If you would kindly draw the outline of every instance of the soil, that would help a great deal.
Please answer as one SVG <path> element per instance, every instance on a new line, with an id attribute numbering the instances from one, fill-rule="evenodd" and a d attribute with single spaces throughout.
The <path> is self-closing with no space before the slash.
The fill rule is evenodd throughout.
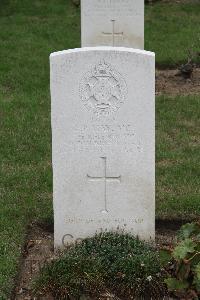
<path id="1" fill-rule="evenodd" d="M 173 96 L 178 95 L 183 95 L 200 94 L 200 68 L 195 68 L 192 75 L 190 79 L 187 79 L 182 76 L 181 75 L 179 70 L 178 69 L 170 70 L 156 70 L 156 95 L 166 94 L 169 95 Z"/>
<path id="2" fill-rule="evenodd" d="M 28 229 L 27 236 L 27 240 L 25 243 L 20 264 L 20 270 L 18 276 L 16 280 L 16 287 L 12 294 L 11 300 L 29 300 L 36 299 L 32 295 L 31 288 L 32 290 L 32 282 L 35 277 L 39 272 L 42 267 L 56 257 L 53 250 L 53 231 L 46 227 L 36 223 L 32 223 Z M 44 298 L 39 298 L 42 299 L 49 300 L 53 299 L 49 294 Z"/>

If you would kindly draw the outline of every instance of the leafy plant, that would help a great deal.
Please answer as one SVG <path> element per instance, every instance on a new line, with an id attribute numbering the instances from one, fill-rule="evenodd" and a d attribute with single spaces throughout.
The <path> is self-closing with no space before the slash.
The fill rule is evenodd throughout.
<path id="1" fill-rule="evenodd" d="M 56 299 L 67 299 L 71 297 L 78 299 L 83 295 L 88 295 L 95 299 L 107 294 L 113 294 L 117 297 L 123 296 L 126 299 L 161 299 L 166 290 L 160 272 L 160 263 L 158 253 L 152 246 L 132 236 L 122 233 L 112 233 L 106 232 L 84 240 L 79 244 L 74 245 L 68 248 L 61 257 L 54 261 L 43 269 L 35 284 L 35 290 L 44 293 L 52 293 Z"/>
<path id="2" fill-rule="evenodd" d="M 189 223 L 182 226 L 178 234 L 176 247 L 172 248 L 162 249 L 160 255 L 164 262 L 164 260 L 168 259 L 168 266 L 166 267 L 168 278 L 164 280 L 167 285 L 169 290 L 176 296 L 182 299 L 199 299 L 200 295 L 200 223 L 196 222 L 192 222 L 194 223 Z"/>

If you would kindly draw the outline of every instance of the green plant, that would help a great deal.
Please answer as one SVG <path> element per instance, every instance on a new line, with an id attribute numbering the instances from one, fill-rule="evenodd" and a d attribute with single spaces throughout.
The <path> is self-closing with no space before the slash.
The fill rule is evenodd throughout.
<path id="1" fill-rule="evenodd" d="M 79 299 L 81 295 L 90 295 L 93 299 L 107 293 L 112 293 L 118 297 L 122 296 L 127 299 L 131 299 L 135 298 L 140 299 L 144 296 L 144 299 L 161 299 L 164 292 L 162 277 L 160 274 L 160 265 L 158 253 L 152 246 L 136 238 L 124 233 L 110 233 L 109 232 L 99 234 L 94 237 L 85 239 L 82 243 L 72 246 L 65 251 L 64 255 L 50 264 L 45 266 L 34 285 L 35 291 L 45 293 L 52 293 L 56 299 L 64 299 L 68 297 L 75 297 L 75 299 Z"/>
<path id="2" fill-rule="evenodd" d="M 182 226 L 178 234 L 176 247 L 172 248 L 161 250 L 161 256 L 167 258 L 167 254 L 168 256 L 167 260 L 171 259 L 171 261 L 166 269 L 168 274 L 168 278 L 164 280 L 167 285 L 169 290 L 176 296 L 182 299 L 199 299 L 200 295 L 200 223 L 194 222 L 192 223 L 188 223 Z"/>

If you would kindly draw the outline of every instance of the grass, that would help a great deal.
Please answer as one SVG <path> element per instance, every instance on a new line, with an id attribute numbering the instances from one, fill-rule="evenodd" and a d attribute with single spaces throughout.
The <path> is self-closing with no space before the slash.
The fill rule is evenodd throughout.
<path id="1" fill-rule="evenodd" d="M 187 61 L 188 54 L 188 50 L 192 50 L 199 53 L 200 47 L 200 3 L 170 3 L 166 4 L 166 3 L 159 2 L 152 6 L 150 4 L 146 7 L 145 30 L 145 49 L 153 51 L 156 53 L 156 59 L 157 65 L 164 67 L 168 66 L 173 67 Z M 195 58 L 195 62 L 200 63 L 200 56 Z"/>
<path id="2" fill-rule="evenodd" d="M 199 154 L 200 144 L 200 109 L 200 96 L 183 96 L 175 97 L 159 96 L 156 101 L 157 115 L 157 141 L 156 145 L 157 163 L 156 167 L 157 173 L 156 187 L 157 193 L 156 201 L 157 205 L 157 217 L 167 218 L 171 219 L 176 218 L 194 218 L 200 215 L 200 188 L 199 184 L 200 172 Z"/>
<path id="3" fill-rule="evenodd" d="M 0 222 L 0 299 L 7 299 L 13 285 L 13 278 L 16 273 L 18 261 L 23 243 L 27 225 L 30 221 L 35 219 L 40 221 L 52 219 L 52 186 L 51 153 L 50 106 L 49 83 L 49 54 L 54 51 L 77 46 L 79 38 L 79 16 L 76 9 L 67 1 L 24 1 L 4 1 L 0 0 L 0 43 L 1 47 L 0 56 L 0 103 L 1 141 L 0 146 L 1 160 L 0 176 L 1 180 L 0 195 L 1 199 L 0 208 L 1 217 Z"/>
<path id="4" fill-rule="evenodd" d="M 82 295 L 91 295 L 93 299 L 103 294 L 113 293 L 117 296 L 122 296 L 128 299 L 155 299 L 161 299 L 165 291 L 162 277 L 160 274 L 160 263 L 158 253 L 149 245 L 131 236 L 121 233 L 102 233 L 92 238 L 88 238 L 81 243 L 71 247 L 66 251 L 64 255 L 50 264 L 45 266 L 35 284 L 35 290 L 39 294 L 43 292 L 52 294 L 57 299 L 66 299 L 70 298 L 78 299 Z"/>
<path id="5" fill-rule="evenodd" d="M 73 6 L 69 0 L 37 0 L 33 1 L 23 0 L 0 0 L 0 7 L 0 142 L 0 181 L 0 215 L 0 299 L 7 299 L 13 285 L 13 281 L 18 265 L 18 260 L 24 240 L 27 224 L 32 220 L 44 221 L 53 219 L 52 215 L 52 187 L 51 154 L 50 107 L 49 82 L 49 54 L 55 51 L 80 46 L 80 11 Z M 199 99 L 194 97 L 172 99 L 174 98 L 160 97 L 157 101 L 157 149 L 158 153 L 157 194 L 158 203 L 157 208 L 158 216 L 169 216 L 177 210 L 178 216 L 198 214 L 200 210 L 197 199 L 197 163 L 199 121 L 197 119 Z M 192 43 L 197 34 L 199 13 L 196 5 L 169 5 L 164 6 L 159 3 L 152 7 L 148 7 L 146 13 L 146 48 L 157 52 L 157 62 L 161 64 L 171 63 L 171 53 L 177 62 L 184 60 L 185 47 Z M 173 23 L 168 22 L 173 18 Z M 177 19 L 173 16 L 177 13 Z"/>

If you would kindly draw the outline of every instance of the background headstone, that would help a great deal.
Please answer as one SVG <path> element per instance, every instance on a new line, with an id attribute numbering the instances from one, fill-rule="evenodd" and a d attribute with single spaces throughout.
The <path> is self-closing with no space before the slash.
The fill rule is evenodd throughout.
<path id="1" fill-rule="evenodd" d="M 55 53 L 50 55 L 51 67 L 52 126 L 53 179 L 55 236 L 55 247 L 90 236 L 102 230 L 115 230 L 120 228 L 147 240 L 154 237 L 155 208 L 154 203 L 154 155 L 155 131 L 154 127 L 155 63 L 154 53 L 128 48 L 99 47 L 69 50 Z"/>
<path id="2" fill-rule="evenodd" d="M 136 48 L 140 49 L 144 49 L 144 0 L 81 0 L 81 23 L 82 47 L 105 46 L 119 46 Z"/>

